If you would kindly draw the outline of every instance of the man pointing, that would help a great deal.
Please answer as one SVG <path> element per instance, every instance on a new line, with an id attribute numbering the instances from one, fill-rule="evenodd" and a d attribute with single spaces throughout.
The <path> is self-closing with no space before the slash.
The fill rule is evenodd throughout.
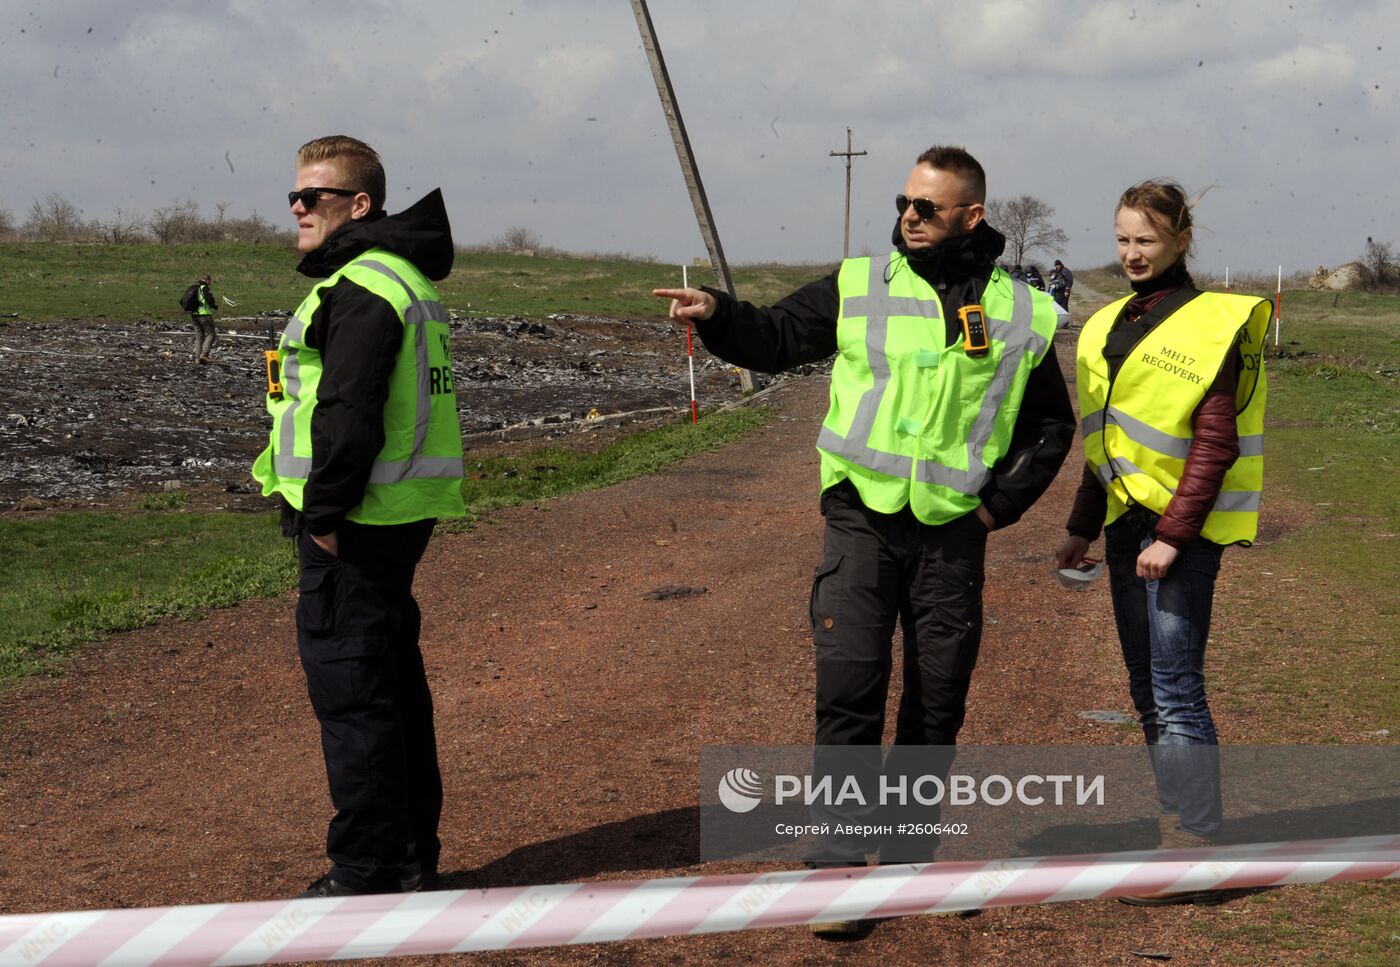
<path id="1" fill-rule="evenodd" d="M 895 621 L 903 628 L 903 686 L 895 728 L 895 745 L 955 745 L 980 640 L 984 554 L 988 532 L 1015 523 L 1051 483 L 1069 448 L 1075 424 L 1064 380 L 1051 347 L 1057 317 L 1051 300 L 995 268 L 1005 239 L 984 221 L 985 177 L 981 165 L 961 147 L 936 146 L 920 155 L 895 202 L 899 215 L 888 256 L 846 259 L 837 271 L 798 290 L 770 307 L 758 307 L 711 288 L 657 289 L 653 294 L 672 300 L 671 318 L 693 322 L 707 349 L 733 365 L 772 373 L 837 355 L 831 378 L 830 406 L 818 439 L 826 544 L 810 596 L 816 672 L 816 745 L 878 746 L 883 740 Z M 822 864 L 860 863 L 881 845 L 849 838 L 827 840 L 809 859 Z"/>

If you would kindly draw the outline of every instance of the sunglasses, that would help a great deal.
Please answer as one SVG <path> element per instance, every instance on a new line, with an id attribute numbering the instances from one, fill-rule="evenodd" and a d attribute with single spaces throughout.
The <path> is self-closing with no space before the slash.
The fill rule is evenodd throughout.
<path id="1" fill-rule="evenodd" d="M 288 193 L 289 206 L 295 206 L 299 200 L 303 207 L 309 211 L 315 208 L 319 197 L 319 192 L 337 196 L 352 197 L 360 193 L 358 190 L 354 190 L 338 188 L 316 187 L 308 187 Z"/>
<path id="2" fill-rule="evenodd" d="M 912 205 L 919 218 L 925 220 L 932 219 L 938 212 L 969 207 L 974 203 L 964 203 L 946 207 L 940 206 L 925 198 L 910 198 L 900 193 L 895 200 L 897 210 L 901 216 Z"/>

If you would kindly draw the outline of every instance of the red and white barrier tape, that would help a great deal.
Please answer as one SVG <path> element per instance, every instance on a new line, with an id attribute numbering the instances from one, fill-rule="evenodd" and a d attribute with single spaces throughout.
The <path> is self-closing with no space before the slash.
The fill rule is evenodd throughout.
<path id="1" fill-rule="evenodd" d="M 0 917 L 0 967 L 113 967 L 257 964 L 493 950 L 732 931 L 821 921 L 888 917 L 1075 900 L 1167 890 L 1224 889 L 1367 879 L 1400 879 L 1400 835 L 1202 849 L 797 871 L 322 899 L 10 916 Z"/>

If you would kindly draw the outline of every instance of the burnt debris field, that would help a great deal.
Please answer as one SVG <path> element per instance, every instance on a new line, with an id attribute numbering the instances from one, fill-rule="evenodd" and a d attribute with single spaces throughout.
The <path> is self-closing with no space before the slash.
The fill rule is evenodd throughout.
<path id="1" fill-rule="evenodd" d="M 68 320 L 52 323 L 8 322 L 0 333 L 0 510 L 105 504 L 123 494 L 184 490 L 227 493 L 232 504 L 255 491 L 248 467 L 267 439 L 263 350 L 273 348 L 286 317 L 222 320 L 213 366 L 195 365 L 189 323 Z M 541 319 L 466 317 L 452 319 L 454 377 L 467 447 L 497 440 L 501 429 L 537 424 L 561 430 L 614 414 L 689 408 L 685 328 L 663 321 L 632 321 L 560 314 Z M 703 351 L 696 340 L 696 388 L 702 409 L 732 400 L 739 394 L 737 372 Z"/>

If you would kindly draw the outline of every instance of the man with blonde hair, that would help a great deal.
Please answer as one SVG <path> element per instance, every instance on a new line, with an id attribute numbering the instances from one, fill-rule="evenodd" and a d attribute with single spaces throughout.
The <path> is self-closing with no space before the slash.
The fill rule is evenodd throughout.
<path id="1" fill-rule="evenodd" d="M 369 144 L 335 135 L 306 143 L 297 154 L 295 188 L 287 195 L 298 230 L 299 272 L 319 281 L 291 318 L 278 347 L 282 389 L 267 397 L 272 426 L 269 445 L 256 460 L 253 474 L 281 506 L 284 532 L 296 539 L 301 571 L 296 621 L 299 654 L 319 728 L 335 814 L 326 838 L 331 869 L 300 896 L 322 897 L 425 889 L 434 882 L 440 850 L 438 828 L 442 799 L 429 687 L 419 646 L 420 612 L 411 592 L 414 573 L 438 518 L 461 515 L 462 446 L 455 402 L 446 311 L 432 283 L 449 274 L 455 253 L 441 193 L 437 189 L 400 214 L 386 215 L 384 167 Z"/>

